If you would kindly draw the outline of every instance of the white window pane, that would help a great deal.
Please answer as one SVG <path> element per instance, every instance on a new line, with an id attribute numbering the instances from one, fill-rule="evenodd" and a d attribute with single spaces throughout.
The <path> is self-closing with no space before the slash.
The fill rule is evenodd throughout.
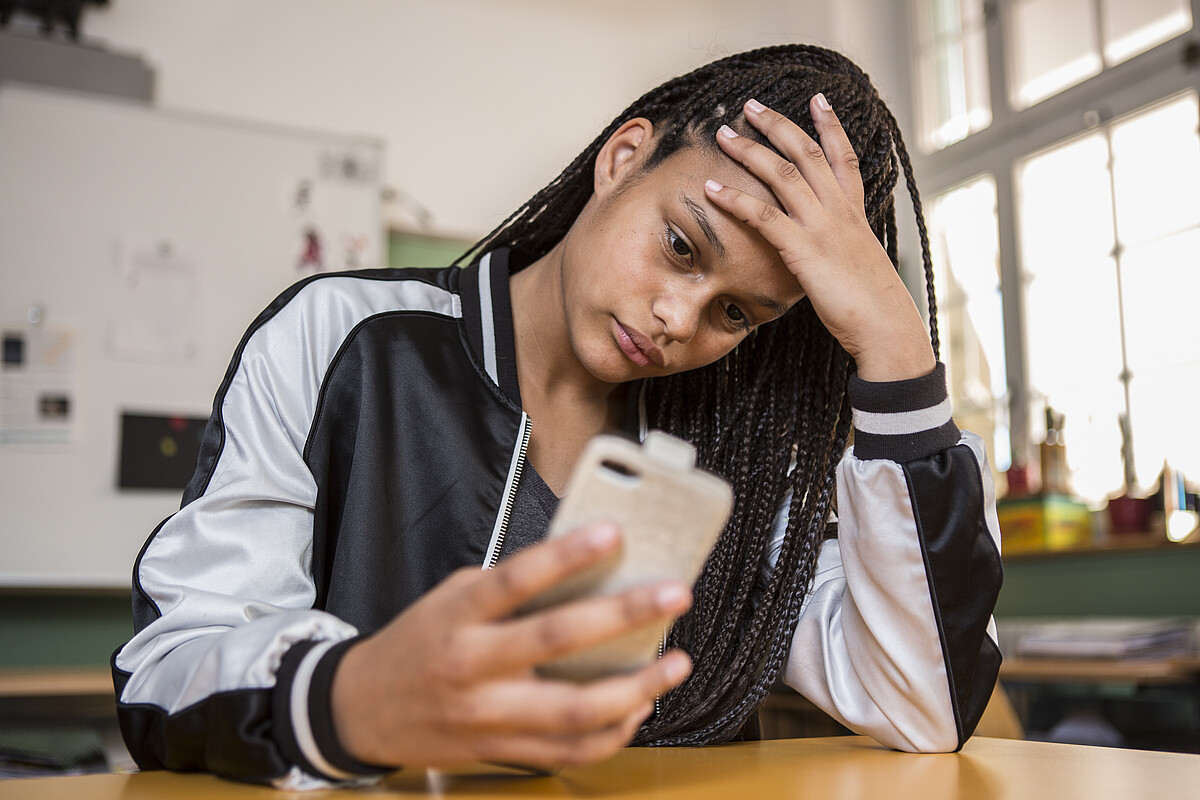
<path id="1" fill-rule="evenodd" d="M 1029 375 L 1033 393 L 1051 397 L 1082 392 L 1097 383 L 1116 380 L 1121 370 L 1119 317 L 1115 265 L 1110 254 L 1113 247 L 1111 195 L 1107 170 L 1107 144 L 1102 134 L 1092 134 L 1028 158 L 1018 173 L 1021 266 L 1026 277 L 1025 298 Z M 1057 402 L 1050 403 L 1063 411 Z"/>
<path id="2" fill-rule="evenodd" d="M 915 24 L 918 45 L 924 46 L 936 40 L 959 35 L 964 29 L 983 25 L 983 0 L 913 0 Z"/>
<path id="3" fill-rule="evenodd" d="M 1100 72 L 1102 65 L 1096 35 L 1095 11 L 1092 0 L 1017 0 L 1013 5 L 1012 47 L 1014 103 L 1018 108 L 1027 107 Z"/>
<path id="4" fill-rule="evenodd" d="M 918 81 L 922 144 L 927 151 L 941 149 L 992 123 L 987 84 L 986 57 L 982 31 L 962 38 L 943 41 L 923 51 L 918 57 Z"/>
<path id="5" fill-rule="evenodd" d="M 929 222 L 939 301 L 939 328 L 947 348 L 944 354 L 956 420 L 993 444 L 992 461 L 996 469 L 1007 469 L 1011 448 L 1008 441 L 1007 388 L 1001 301 L 999 289 L 999 257 L 995 183 L 991 176 L 982 176 L 936 198 L 930 207 Z"/>
<path id="6" fill-rule="evenodd" d="M 1200 476 L 1200 425 L 1190 423 L 1195 417 L 1196 398 L 1200 396 L 1200 364 L 1134 378 L 1131 384 L 1130 412 L 1135 465 L 1139 483 L 1145 487 L 1152 486 L 1166 459 L 1193 480 Z"/>
<path id="7" fill-rule="evenodd" d="M 1132 57 L 1191 29 L 1192 25 L 1190 0 L 1103 0 L 1104 19 L 1105 59 L 1108 64 L 1115 64 Z"/>
<path id="8" fill-rule="evenodd" d="M 1118 377 L 1122 369 L 1118 302 L 1114 262 L 1108 258 L 1095 261 L 1077 260 L 1059 270 L 1045 272 L 1029 281 L 1026 287 L 1027 344 L 1030 381 L 1035 392 L 1050 395 Z"/>
<path id="9" fill-rule="evenodd" d="M 940 268 L 953 274 L 961 295 L 966 297 L 994 293 L 999 287 L 998 240 L 996 213 L 996 189 L 994 179 L 990 175 L 977 178 L 936 198 L 930 216 L 930 228 L 934 244 L 941 254 Z"/>
<path id="10" fill-rule="evenodd" d="M 950 46 L 941 43 L 924 51 L 918 56 L 917 77 L 920 127 L 923 150 L 933 151 L 965 138 L 968 133 L 966 117 L 961 108 L 955 109 L 954 104 L 962 98 L 953 92 L 949 75 Z"/>
<path id="11" fill-rule="evenodd" d="M 1019 166 L 1018 177 L 1021 260 L 1025 273 L 1031 275 L 1066 269 L 1074 271 L 1079 263 L 1092 262 L 1111 253 L 1114 246 L 1110 180 L 1107 172 L 1108 148 L 1104 135 L 1096 132 L 1028 158 Z"/>
<path id="12" fill-rule="evenodd" d="M 1112 125 L 1113 169 L 1116 192 L 1118 235 L 1123 244 L 1134 243 L 1200 224 L 1200 136 L 1196 131 L 1200 118 L 1195 94 L 1188 95 Z"/>
<path id="13" fill-rule="evenodd" d="M 989 126 L 992 120 L 987 62 L 986 33 L 981 27 L 964 33 L 962 49 L 963 57 L 963 86 L 965 94 L 965 108 L 969 131 L 973 133 Z"/>
<path id="14" fill-rule="evenodd" d="M 991 124 L 991 112 L 988 85 L 986 45 L 982 6 L 984 0 L 914 0 L 919 51 L 916 60 L 916 97 L 918 106 L 919 140 L 924 150 L 930 152 L 941 149 Z"/>
<path id="15" fill-rule="evenodd" d="M 1194 230 L 1139 247 L 1129 249 L 1123 253 L 1121 263 L 1128 363 L 1136 380 L 1149 372 L 1190 364 L 1200 364 L 1200 338 L 1196 334 L 1197 300 L 1200 296 L 1200 230 Z M 1193 404 L 1200 395 L 1191 395 Z"/>

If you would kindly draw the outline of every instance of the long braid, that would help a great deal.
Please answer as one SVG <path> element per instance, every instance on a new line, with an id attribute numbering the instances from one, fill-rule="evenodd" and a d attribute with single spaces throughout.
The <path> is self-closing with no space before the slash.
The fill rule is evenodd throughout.
<path id="1" fill-rule="evenodd" d="M 889 110 L 885 109 L 890 126 L 890 130 L 902 167 L 907 189 L 912 205 L 922 252 L 922 259 L 926 290 L 931 341 L 935 357 L 940 359 L 940 339 L 937 322 L 937 306 L 934 283 L 934 274 L 927 228 L 924 218 L 922 205 L 909 155 L 905 146 L 899 126 L 894 116 Z M 892 263 L 898 263 L 894 258 Z"/>
<path id="2" fill-rule="evenodd" d="M 852 428 L 847 388 L 854 364 L 804 299 L 777 321 L 759 328 L 726 357 L 701 369 L 648 381 L 645 402 L 650 423 L 695 444 L 700 465 L 731 482 L 736 497 L 731 516 L 695 586 L 693 607 L 673 626 L 667 642 L 690 653 L 695 667 L 687 680 L 662 698 L 661 711 L 643 724 L 634 743 L 654 745 L 714 743 L 730 739 L 762 702 L 785 662 L 835 500 L 836 470 Z M 546 254 L 563 238 L 592 195 L 596 155 L 613 132 L 628 119 L 644 116 L 654 124 L 655 148 L 642 168 L 648 171 L 685 147 L 715 148 L 716 130 L 724 123 L 770 147 L 740 113 L 744 102 L 753 97 L 787 116 L 816 137 L 807 102 L 819 91 L 831 101 L 858 155 L 868 222 L 894 265 L 898 264 L 894 191 L 899 172 L 903 171 L 920 232 L 935 353 L 938 341 L 929 246 L 910 161 L 894 119 L 861 69 L 840 54 L 814 46 L 784 45 L 739 54 L 708 64 L 646 93 L 620 114 L 564 171 L 463 256 L 464 261 L 494 247 L 512 248 L 512 263 L 525 264 Z M 787 502 L 786 533 L 769 580 L 760 574 L 780 505 Z"/>

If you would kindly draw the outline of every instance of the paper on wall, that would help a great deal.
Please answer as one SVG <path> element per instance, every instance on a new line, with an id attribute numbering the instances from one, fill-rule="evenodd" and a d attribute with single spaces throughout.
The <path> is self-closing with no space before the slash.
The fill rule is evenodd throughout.
<path id="1" fill-rule="evenodd" d="M 71 444 L 75 439 L 78 412 L 74 389 L 75 379 L 73 334 L 70 330 L 18 323 L 0 326 L 0 444 Z"/>
<path id="2" fill-rule="evenodd" d="M 115 356 L 132 360 L 191 360 L 197 356 L 199 336 L 198 323 L 199 274 L 194 262 L 165 241 L 127 244 L 119 250 L 117 275 L 116 314 L 111 347 Z"/>

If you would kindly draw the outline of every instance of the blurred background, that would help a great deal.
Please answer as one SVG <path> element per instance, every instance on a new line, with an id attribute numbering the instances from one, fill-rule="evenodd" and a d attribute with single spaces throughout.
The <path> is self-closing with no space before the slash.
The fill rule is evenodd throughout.
<path id="1" fill-rule="evenodd" d="M 0 319 L 0 772 L 126 768 L 112 730 L 107 655 L 129 635 L 129 569 L 150 530 L 177 507 L 213 396 L 243 330 L 273 297 L 304 274 L 357 267 L 445 265 L 557 174 L 629 101 L 669 78 L 726 54 L 771 44 L 806 42 L 840 49 L 864 67 L 901 123 L 914 164 L 936 266 L 942 343 L 958 424 L 985 437 L 998 492 L 1007 577 L 997 610 L 1005 661 L 1004 735 L 1200 752 L 1200 662 L 1195 658 L 1200 576 L 1195 478 L 1200 477 L 1200 337 L 1196 336 L 1200 275 L 1199 0 L 607 0 L 442 0 L 436 4 L 377 0 L 107 0 L 0 2 Z M 839 728 L 782 689 L 766 712 L 768 735 L 805 735 Z M 902 275 L 924 308 L 918 236 L 900 189 Z"/>

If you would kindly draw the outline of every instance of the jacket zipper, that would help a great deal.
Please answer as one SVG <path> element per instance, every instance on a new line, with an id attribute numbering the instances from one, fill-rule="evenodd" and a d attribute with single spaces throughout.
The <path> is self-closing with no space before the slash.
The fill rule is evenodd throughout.
<path id="1" fill-rule="evenodd" d="M 495 545 L 491 557 L 484 568 L 491 569 L 498 563 L 510 519 L 516 488 L 519 483 L 527 455 L 528 445 L 531 433 L 532 422 L 523 412 L 519 447 L 516 462 L 512 471 L 512 480 L 504 501 L 500 526 L 497 532 Z M 660 661 L 664 656 L 667 633 L 665 629 L 658 643 L 658 657 Z M 654 709 L 655 718 L 661 713 L 661 692 L 655 696 Z"/>
<path id="2" fill-rule="evenodd" d="M 512 477 L 503 502 L 500 524 L 495 537 L 495 544 L 491 557 L 485 565 L 483 569 L 492 569 L 498 562 L 502 549 L 514 502 L 516 489 L 520 480 L 526 458 L 532 423 L 523 411 L 520 433 L 520 442 L 517 454 L 517 458 L 512 470 Z"/>
<path id="3" fill-rule="evenodd" d="M 665 644 L 668 632 L 665 628 L 663 633 L 659 640 L 658 649 L 658 659 L 661 661 L 665 653 Z M 662 693 L 656 693 L 654 704 L 654 716 L 657 720 L 661 713 L 661 705 Z"/>

